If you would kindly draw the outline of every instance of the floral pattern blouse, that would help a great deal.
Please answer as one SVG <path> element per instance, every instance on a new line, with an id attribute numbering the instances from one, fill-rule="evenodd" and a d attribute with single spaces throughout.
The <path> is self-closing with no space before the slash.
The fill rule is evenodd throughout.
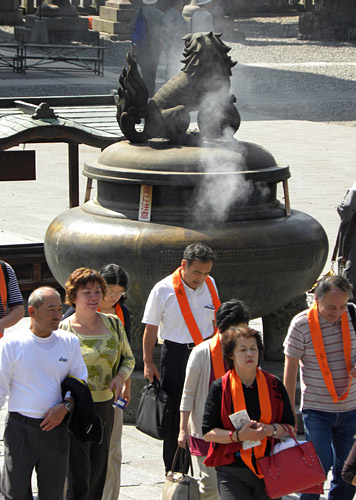
<path id="1" fill-rule="evenodd" d="M 135 366 L 135 360 L 127 338 L 125 330 L 120 320 L 114 315 L 97 312 L 110 332 L 104 335 L 87 335 L 79 333 L 74 329 L 71 323 L 71 317 L 66 318 L 60 325 L 61 329 L 69 331 L 73 333 L 79 338 L 82 355 L 88 371 L 88 385 L 93 397 L 94 402 L 102 402 L 107 401 L 113 398 L 113 392 L 109 388 L 112 378 L 119 372 L 122 374 L 125 380 L 129 377 Z"/>

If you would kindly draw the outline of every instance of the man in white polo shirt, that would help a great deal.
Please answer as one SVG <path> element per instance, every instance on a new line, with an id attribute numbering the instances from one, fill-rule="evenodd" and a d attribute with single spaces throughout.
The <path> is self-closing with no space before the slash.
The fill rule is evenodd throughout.
<path id="1" fill-rule="evenodd" d="M 284 383 L 289 395 L 293 409 L 295 404 L 295 391 L 299 364 L 301 369 L 301 389 L 302 395 L 301 408 L 307 439 L 312 441 L 319 456 L 326 474 L 332 466 L 333 474 L 328 500 L 353 500 L 355 487 L 343 481 L 341 475 L 343 464 L 353 444 L 356 431 L 356 372 L 353 367 L 356 360 L 356 335 L 347 301 L 352 295 L 352 284 L 340 276 L 328 276 L 320 280 L 315 291 L 315 302 L 311 308 L 299 314 L 293 319 L 284 343 L 285 357 Z M 301 500 L 317 500 L 320 495 L 310 494 L 301 494 Z M 354 315 L 354 304 L 349 305 Z"/>
<path id="2" fill-rule="evenodd" d="M 28 309 L 31 320 L 29 328 L 23 328 L 10 335 L 6 335 L 0 343 L 0 409 L 3 405 L 8 394 L 8 413 L 4 435 L 5 454 L 4 466 L 1 479 L 1 492 L 7 500 L 14 499 L 18 500 L 30 498 L 32 471 L 36 468 L 38 484 L 39 498 L 54 500 L 62 500 L 67 469 L 69 444 L 68 421 L 65 417 L 72 411 L 73 403 L 69 393 L 62 399 L 61 382 L 70 375 L 83 380 L 87 380 L 87 370 L 82 357 L 78 338 L 73 334 L 57 329 L 62 315 L 62 306 L 59 292 L 49 287 L 42 287 L 31 293 L 28 302 Z"/>
<path id="3" fill-rule="evenodd" d="M 152 381 L 154 377 L 160 378 L 157 367 L 153 361 L 153 352 L 157 339 L 158 334 L 163 341 L 160 370 L 162 387 L 172 399 L 173 407 L 173 413 L 170 436 L 163 443 L 163 456 L 166 472 L 170 470 L 176 449 L 179 430 L 179 408 L 184 382 L 186 365 L 190 354 L 193 347 L 214 334 L 215 311 L 220 307 L 215 281 L 209 275 L 215 260 L 215 254 L 210 248 L 200 242 L 186 247 L 180 267 L 173 274 L 166 277 L 155 285 L 148 298 L 142 322 L 146 324 L 143 339 L 144 376 Z"/>

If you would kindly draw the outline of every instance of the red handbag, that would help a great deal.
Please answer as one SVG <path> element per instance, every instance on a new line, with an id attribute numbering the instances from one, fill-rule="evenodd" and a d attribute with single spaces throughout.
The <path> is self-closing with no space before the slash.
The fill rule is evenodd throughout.
<path id="1" fill-rule="evenodd" d="M 271 455 L 258 459 L 257 462 L 259 472 L 264 475 L 265 491 L 269 498 L 274 499 L 296 492 L 311 493 L 319 493 L 323 483 L 326 479 L 325 473 L 312 442 L 299 443 L 288 426 L 282 424 L 282 427 L 296 443 L 296 446 L 283 450 L 277 454 L 273 454 L 274 442 L 272 438 L 271 451 Z"/>

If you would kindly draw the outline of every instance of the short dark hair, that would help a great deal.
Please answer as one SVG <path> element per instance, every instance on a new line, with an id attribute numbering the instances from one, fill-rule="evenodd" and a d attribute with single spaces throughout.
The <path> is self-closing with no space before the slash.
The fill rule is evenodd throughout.
<path id="1" fill-rule="evenodd" d="M 103 297 L 105 296 L 106 292 L 106 283 L 103 277 L 96 270 L 82 267 L 77 269 L 71 273 L 66 282 L 65 287 L 66 296 L 65 297 L 65 303 L 71 306 L 75 305 L 76 296 L 78 289 L 90 283 L 97 283 L 100 285 Z"/>
<path id="2" fill-rule="evenodd" d="M 216 325 L 220 332 L 222 333 L 232 326 L 237 326 L 242 323 L 248 324 L 250 317 L 248 310 L 245 304 L 241 301 L 237 299 L 231 299 L 228 301 L 223 303 L 219 308 L 216 314 Z"/>
<path id="3" fill-rule="evenodd" d="M 223 357 L 229 369 L 233 369 L 234 365 L 233 360 L 233 353 L 239 339 L 242 338 L 248 338 L 252 337 L 255 338 L 259 354 L 258 364 L 263 358 L 263 353 L 264 347 L 261 334 L 258 331 L 246 326 L 238 326 L 240 327 L 231 326 L 224 334 L 221 338 L 221 342 Z"/>
<path id="4" fill-rule="evenodd" d="M 334 287 L 338 288 L 342 291 L 348 293 L 349 298 L 353 297 L 352 296 L 352 285 L 350 281 L 343 277 L 339 275 L 334 275 L 330 276 L 324 276 L 319 280 L 315 289 L 315 296 L 320 299 Z"/>
<path id="5" fill-rule="evenodd" d="M 195 259 L 203 263 L 211 261 L 213 262 L 216 260 L 216 256 L 213 250 L 205 244 L 198 242 L 199 243 L 194 243 L 187 246 L 184 251 L 183 255 L 183 259 L 187 261 L 189 267 Z"/>
<path id="6" fill-rule="evenodd" d="M 122 287 L 127 291 L 129 275 L 123 268 L 116 264 L 112 263 L 107 265 L 103 267 L 99 270 L 100 275 L 102 276 L 108 285 L 118 285 Z"/>

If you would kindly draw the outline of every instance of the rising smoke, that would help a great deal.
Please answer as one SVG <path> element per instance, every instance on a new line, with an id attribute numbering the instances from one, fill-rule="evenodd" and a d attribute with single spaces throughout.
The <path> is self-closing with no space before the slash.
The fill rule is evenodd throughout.
<path id="1" fill-rule="evenodd" d="M 194 223 L 214 226 L 227 220 L 230 211 L 233 206 L 243 207 L 248 203 L 252 196 L 265 200 L 269 197 L 270 190 L 264 183 L 257 185 L 241 174 L 231 175 L 232 172 L 241 172 L 246 170 L 246 157 L 247 153 L 246 146 L 234 139 L 234 130 L 226 126 L 222 128 L 221 134 L 216 141 L 202 139 L 200 147 L 201 151 L 200 167 L 206 174 L 195 192 L 194 211 Z M 210 120 L 216 128 L 218 124 L 225 123 L 225 106 L 229 99 L 225 86 L 221 91 L 210 92 L 201 103 L 202 116 L 209 121 L 209 114 L 214 113 Z M 231 160 L 226 155 L 222 155 L 223 161 L 210 147 L 218 148 L 224 151 L 231 150 Z M 216 130 L 218 136 L 220 131 Z"/>

